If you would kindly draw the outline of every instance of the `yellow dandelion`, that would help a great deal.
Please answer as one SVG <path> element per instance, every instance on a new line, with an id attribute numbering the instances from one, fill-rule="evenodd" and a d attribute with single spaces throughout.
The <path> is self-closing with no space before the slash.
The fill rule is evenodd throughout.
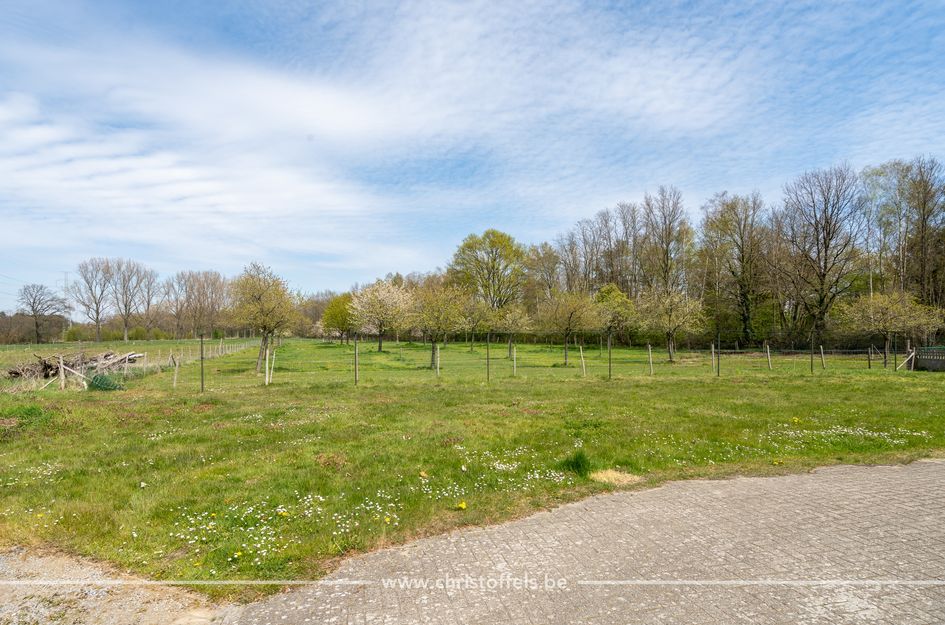
<path id="1" fill-rule="evenodd" d="M 465 510 L 467 509 L 467 505 L 465 501 L 466 500 L 462 500 L 456 505 L 457 509 L 461 510 Z"/>

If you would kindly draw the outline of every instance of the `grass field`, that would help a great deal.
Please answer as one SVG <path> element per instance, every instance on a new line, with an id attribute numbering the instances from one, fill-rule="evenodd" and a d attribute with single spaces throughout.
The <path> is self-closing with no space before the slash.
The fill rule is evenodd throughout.
<path id="1" fill-rule="evenodd" d="M 361 345 L 361 385 L 353 386 L 353 346 L 291 339 L 277 350 L 273 385 L 254 373 L 255 352 L 246 350 L 205 363 L 207 391 L 199 395 L 199 363 L 183 366 L 177 388 L 172 390 L 170 370 L 133 378 L 121 392 L 47 391 L 0 395 L 0 535 L 6 543 L 50 545 L 105 560 L 148 577 L 170 579 L 306 579 L 324 574 L 340 556 L 463 525 L 491 523 L 614 487 L 590 479 L 585 470 L 618 469 L 641 477 L 643 486 L 677 478 L 786 472 L 827 463 L 905 461 L 945 448 L 945 376 L 931 373 L 868 369 L 865 358 L 828 357 L 827 369 L 810 373 L 808 356 L 776 356 L 770 372 L 763 354 L 723 356 L 721 377 L 714 376 L 707 353 L 683 353 L 681 363 L 668 364 L 662 351 L 654 351 L 655 373 L 649 374 L 646 349 L 614 350 L 614 379 L 607 380 L 607 356 L 595 347 L 585 352 L 587 376 L 583 376 L 577 351 L 563 368 L 561 346 L 518 345 L 516 378 L 502 345 L 492 346 L 491 382 L 487 384 L 484 345 L 449 344 L 442 349 L 440 378 L 429 367 L 429 346 L 387 343 L 381 355 L 370 342 Z M 232 595 L 261 592 L 233 587 L 203 587 L 207 592 Z"/>

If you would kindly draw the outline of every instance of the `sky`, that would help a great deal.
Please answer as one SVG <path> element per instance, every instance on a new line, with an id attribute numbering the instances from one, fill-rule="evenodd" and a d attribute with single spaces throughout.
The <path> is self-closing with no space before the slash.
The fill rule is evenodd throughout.
<path id="1" fill-rule="evenodd" d="M 935 2 L 544 2 L 428 2 L 164 1 L 0 0 L 0 310 L 14 310 L 17 289 L 34 281 L 60 289 L 79 261 L 92 256 L 124 256 L 140 260 L 166 275 L 182 269 L 215 269 L 232 276 L 254 259 L 270 265 L 301 291 L 342 290 L 393 271 L 428 271 L 445 265 L 465 235 L 495 226 L 527 244 L 552 239 L 580 219 L 669 184 L 679 187 L 694 221 L 706 199 L 718 191 L 759 192 L 776 206 L 784 183 L 807 170 L 848 162 L 856 168 L 926 153 L 945 156 L 945 2 Z"/>

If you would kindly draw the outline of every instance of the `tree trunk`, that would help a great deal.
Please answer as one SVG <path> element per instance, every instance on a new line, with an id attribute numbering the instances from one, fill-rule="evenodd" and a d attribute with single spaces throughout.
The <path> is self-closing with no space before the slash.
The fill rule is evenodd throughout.
<path id="1" fill-rule="evenodd" d="M 261 369 L 264 356 L 265 350 L 268 344 L 268 334 L 264 333 L 261 338 L 259 352 L 257 358 L 256 369 L 256 373 L 259 374 Z"/>
<path id="2" fill-rule="evenodd" d="M 568 345 L 570 338 L 569 334 L 565 334 L 564 347 L 564 365 L 568 367 Z"/>
<path id="3" fill-rule="evenodd" d="M 891 340 L 891 336 L 887 334 L 884 338 L 884 342 L 883 365 L 884 369 L 887 368 L 888 362 L 888 357 L 890 352 Z"/>
<path id="4" fill-rule="evenodd" d="M 675 362 L 675 343 L 673 335 L 671 333 L 667 333 L 666 337 L 667 341 L 667 346 L 669 361 L 671 362 Z"/>
<path id="5" fill-rule="evenodd" d="M 38 345 L 41 341 L 40 325 L 40 321 L 39 316 L 34 316 L 34 329 L 36 342 Z"/>
<path id="6" fill-rule="evenodd" d="M 437 343 L 435 337 L 431 337 L 431 359 L 430 363 L 431 369 L 435 369 L 436 365 L 436 347 Z"/>
<path id="7" fill-rule="evenodd" d="M 508 359 L 512 359 L 513 343 L 513 335 L 509 332 L 508 339 Z"/>
<path id="8" fill-rule="evenodd" d="M 127 321 L 126 320 L 123 324 L 123 339 L 126 343 L 129 340 L 128 327 Z"/>
<path id="9" fill-rule="evenodd" d="M 382 351 L 383 337 L 383 332 L 379 330 L 378 335 L 378 346 L 377 351 L 380 352 Z"/>
<path id="10" fill-rule="evenodd" d="M 96 335 L 96 342 L 101 342 L 101 322 L 99 321 L 95 323 Z"/>

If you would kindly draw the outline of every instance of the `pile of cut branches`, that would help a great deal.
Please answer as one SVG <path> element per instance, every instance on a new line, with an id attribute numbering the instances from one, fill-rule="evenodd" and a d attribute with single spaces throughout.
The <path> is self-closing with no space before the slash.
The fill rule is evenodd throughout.
<path id="1" fill-rule="evenodd" d="M 17 365 L 8 369 L 6 373 L 7 377 L 13 379 L 47 379 L 59 376 L 60 358 L 63 366 L 67 371 L 82 373 L 93 371 L 97 373 L 104 373 L 118 369 L 135 362 L 139 359 L 144 357 L 144 354 L 133 352 L 118 354 L 111 352 L 105 352 L 95 356 L 88 357 L 83 353 L 71 355 L 44 357 L 34 354 L 36 361 Z"/>

